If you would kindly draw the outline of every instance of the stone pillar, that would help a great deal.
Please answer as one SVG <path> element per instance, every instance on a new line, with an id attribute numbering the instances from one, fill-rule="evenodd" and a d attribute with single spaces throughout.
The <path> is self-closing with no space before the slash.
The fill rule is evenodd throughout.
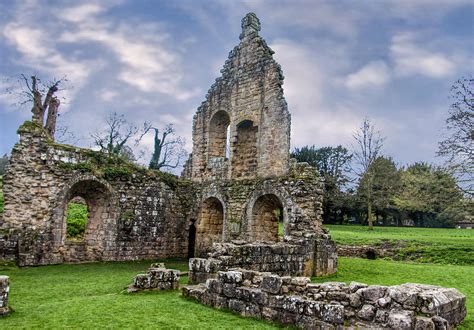
<path id="1" fill-rule="evenodd" d="M 9 314 L 10 313 L 10 309 L 8 308 L 8 304 L 9 284 L 9 277 L 4 275 L 0 275 L 0 316 L 4 316 Z"/>

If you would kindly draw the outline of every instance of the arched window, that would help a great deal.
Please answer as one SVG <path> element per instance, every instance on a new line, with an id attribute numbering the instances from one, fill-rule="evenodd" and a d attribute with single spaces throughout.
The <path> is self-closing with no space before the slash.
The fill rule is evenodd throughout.
<path id="1" fill-rule="evenodd" d="M 232 177 L 246 177 L 256 175 L 257 169 L 257 139 L 258 127 L 250 120 L 244 120 L 237 125 L 237 132 L 236 139 L 233 145 L 232 152 Z"/>
<path id="2" fill-rule="evenodd" d="M 103 229 L 111 218 L 110 209 L 110 192 L 106 186 L 99 181 L 91 180 L 85 180 L 74 183 L 67 193 L 64 206 L 63 234 L 64 240 L 72 242 L 83 241 L 89 245 L 99 245 L 103 243 L 109 233 Z"/>
<path id="3" fill-rule="evenodd" d="M 214 114 L 209 123 L 209 132 L 208 153 L 209 159 L 220 157 L 228 157 L 229 153 L 229 148 L 228 147 L 230 143 L 230 119 L 228 114 L 224 111 L 219 111 Z"/>
<path id="4" fill-rule="evenodd" d="M 198 256 L 204 256 L 206 252 L 208 252 L 214 242 L 221 242 L 222 240 L 224 220 L 224 211 L 223 206 L 219 199 L 214 197 L 210 197 L 203 202 L 200 209 L 198 221 L 195 254 Z"/>
<path id="5" fill-rule="evenodd" d="M 252 214 L 249 225 L 249 236 L 255 241 L 278 241 L 278 232 L 283 230 L 284 209 L 280 200 L 275 194 L 267 194 L 259 197 L 255 202 L 252 209 Z"/>

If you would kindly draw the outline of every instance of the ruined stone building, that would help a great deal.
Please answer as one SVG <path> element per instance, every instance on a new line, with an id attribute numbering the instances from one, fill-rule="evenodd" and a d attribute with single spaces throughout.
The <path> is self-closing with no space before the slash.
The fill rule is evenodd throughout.
<path id="1" fill-rule="evenodd" d="M 290 115 L 283 94 L 283 74 L 280 66 L 273 58 L 273 52 L 259 35 L 260 22 L 252 12 L 243 18 L 240 42 L 229 54 L 219 77 L 211 87 L 193 119 L 193 152 L 186 165 L 181 179 L 159 172 L 147 170 L 107 156 L 99 152 L 54 143 L 43 128 L 28 121 L 18 129 L 20 139 L 13 149 L 11 160 L 4 178 L 5 212 L 1 221 L 0 254 L 3 259 L 15 261 L 20 265 L 34 265 L 102 260 L 129 260 L 151 258 L 210 256 L 224 268 L 239 266 L 282 274 L 325 275 L 337 270 L 337 258 L 333 243 L 321 227 L 322 184 L 315 168 L 290 160 Z M 69 241 L 66 236 L 66 212 L 68 201 L 79 197 L 87 203 L 89 215 L 84 241 Z"/>

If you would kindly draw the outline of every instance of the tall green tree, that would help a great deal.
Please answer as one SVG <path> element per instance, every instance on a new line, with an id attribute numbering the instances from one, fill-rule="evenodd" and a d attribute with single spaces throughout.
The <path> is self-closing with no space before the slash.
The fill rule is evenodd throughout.
<path id="1" fill-rule="evenodd" d="M 301 162 L 306 162 L 317 168 L 324 182 L 323 211 L 323 221 L 327 223 L 342 222 L 347 209 L 347 200 L 348 196 L 345 191 L 345 187 L 349 181 L 350 163 L 352 156 L 347 149 L 340 145 L 336 147 L 327 147 L 317 148 L 314 146 L 305 146 L 301 148 L 297 148 L 293 151 L 292 156 Z"/>
<path id="2" fill-rule="evenodd" d="M 448 167 L 457 178 L 461 189 L 470 196 L 474 196 L 474 77 L 460 79 L 454 83 L 451 89 L 451 98 L 453 102 L 449 110 L 449 116 L 446 120 L 447 131 L 447 135 L 445 139 L 439 143 L 438 156 L 446 157 Z"/>
<path id="3" fill-rule="evenodd" d="M 373 229 L 372 191 L 373 187 L 373 174 L 371 171 L 371 165 L 380 155 L 385 138 L 381 135 L 380 131 L 376 130 L 375 124 L 369 119 L 365 118 L 361 126 L 353 135 L 355 142 L 353 154 L 356 165 L 354 172 L 361 178 L 366 177 L 366 180 L 359 180 L 366 185 L 366 198 L 365 202 L 367 210 L 367 221 L 369 230 Z"/>
<path id="4" fill-rule="evenodd" d="M 382 157 L 382 156 L 375 159 L 360 179 L 359 182 L 356 198 L 360 205 L 365 205 L 368 197 L 370 187 L 372 210 L 378 220 L 381 219 L 385 223 L 391 218 L 396 217 L 396 207 L 394 203 L 394 198 L 401 188 L 401 175 L 395 163 L 391 157 Z M 372 180 L 369 186 L 368 180 Z"/>
<path id="5" fill-rule="evenodd" d="M 453 226 L 455 222 L 461 220 L 462 212 L 458 212 L 464 201 L 462 192 L 458 187 L 455 179 L 452 174 L 442 168 L 435 167 L 426 163 L 416 163 L 401 172 L 402 188 L 394 199 L 395 206 L 402 212 L 402 216 L 413 221 L 416 226 L 431 227 L 449 227 Z"/>

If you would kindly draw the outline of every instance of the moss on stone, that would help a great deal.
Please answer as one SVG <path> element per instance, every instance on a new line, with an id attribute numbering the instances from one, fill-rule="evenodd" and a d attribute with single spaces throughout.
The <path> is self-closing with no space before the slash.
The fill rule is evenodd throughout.
<path id="1" fill-rule="evenodd" d="M 91 163 L 87 162 L 83 162 L 81 163 L 74 164 L 70 163 L 63 163 L 59 164 L 59 167 L 66 170 L 77 170 L 84 173 L 88 172 L 92 172 L 94 171 L 94 167 Z"/>
<path id="2" fill-rule="evenodd" d="M 128 222 L 132 221 L 135 217 L 135 216 L 132 210 L 127 210 L 120 214 L 120 220 L 125 221 L 123 222 Z"/>
<path id="3" fill-rule="evenodd" d="M 103 170 L 103 175 L 105 179 L 110 180 L 115 180 L 119 179 L 121 180 L 125 180 L 125 181 L 130 179 L 132 175 L 132 173 L 129 168 L 125 167 L 108 167 L 104 169 Z"/>
<path id="4" fill-rule="evenodd" d="M 35 132 L 40 131 L 46 133 L 46 130 L 40 125 L 31 121 L 26 121 L 18 128 L 17 133 L 17 134 L 21 134 L 23 132 Z"/>

